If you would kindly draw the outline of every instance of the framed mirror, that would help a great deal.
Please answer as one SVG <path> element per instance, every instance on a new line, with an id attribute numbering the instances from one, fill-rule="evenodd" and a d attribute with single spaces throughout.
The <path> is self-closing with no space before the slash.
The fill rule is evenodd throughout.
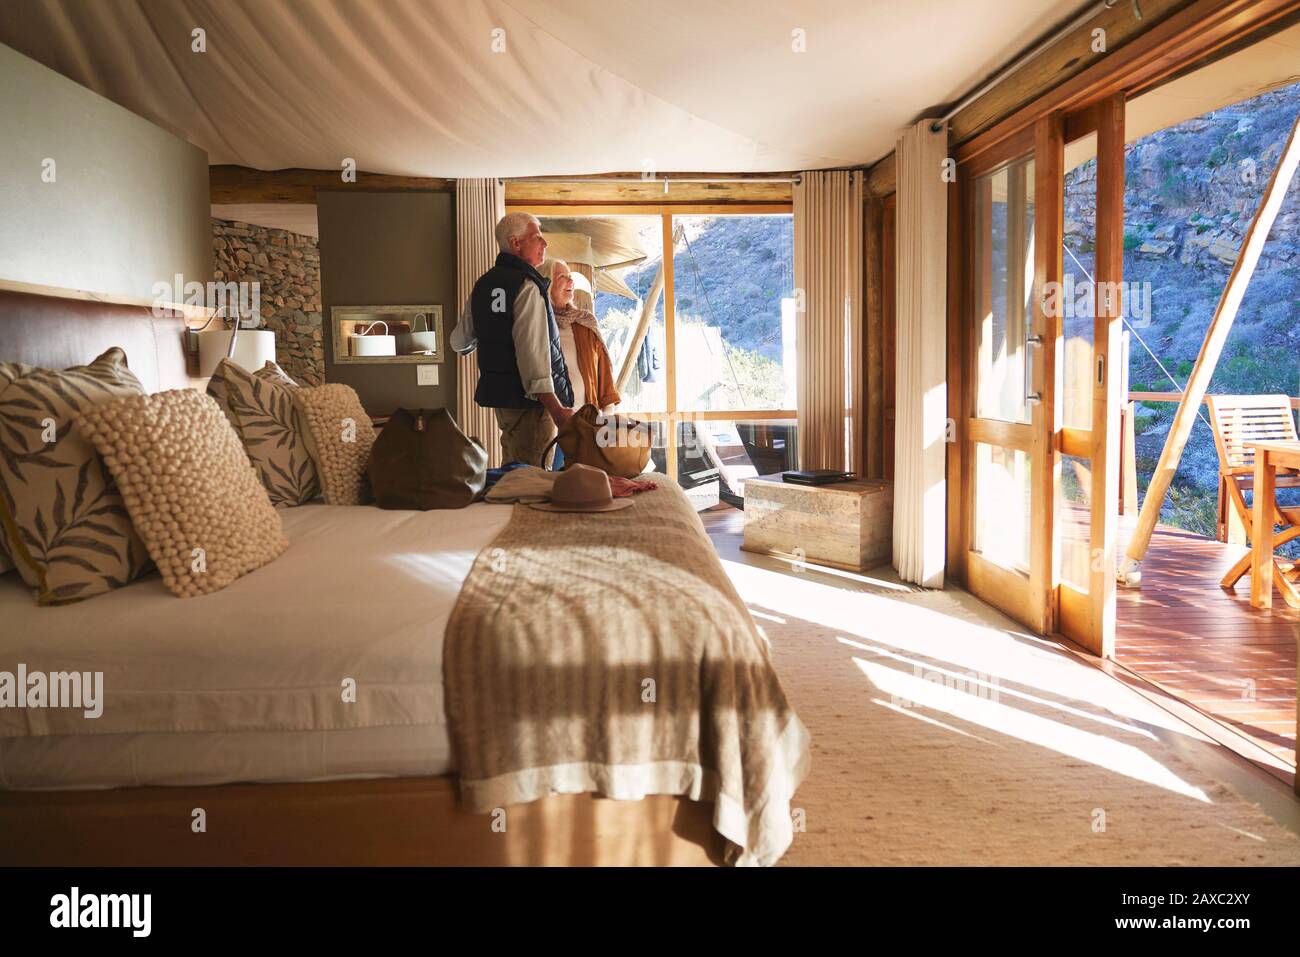
<path id="1" fill-rule="evenodd" d="M 442 305 L 403 305 L 399 306 L 333 306 L 331 310 L 334 362 L 340 364 L 363 363 L 440 363 L 446 361 Z"/>

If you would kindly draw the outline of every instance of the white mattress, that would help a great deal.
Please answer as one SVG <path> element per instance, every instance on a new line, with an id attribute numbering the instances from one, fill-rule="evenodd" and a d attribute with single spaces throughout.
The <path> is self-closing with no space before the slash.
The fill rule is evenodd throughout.
<path id="1" fill-rule="evenodd" d="M 0 576 L 0 670 L 104 672 L 104 715 L 91 720 L 75 709 L 0 709 L 0 788 L 80 788 L 159 784 L 180 785 L 436 774 L 447 771 L 449 748 L 443 707 L 442 644 L 446 621 L 474 558 L 509 522 L 510 507 L 482 504 L 455 511 L 414 512 L 312 505 L 280 511 L 290 548 L 276 561 L 212 595 L 180 600 L 168 593 L 156 575 L 78 604 L 39 608 L 17 575 Z M 343 702 L 343 680 L 356 680 L 356 703 Z"/>

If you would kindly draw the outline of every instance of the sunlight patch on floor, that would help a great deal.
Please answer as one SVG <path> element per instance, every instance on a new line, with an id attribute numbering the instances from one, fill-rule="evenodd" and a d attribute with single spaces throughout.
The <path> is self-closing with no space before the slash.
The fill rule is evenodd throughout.
<path id="1" fill-rule="evenodd" d="M 872 703 L 907 717 L 912 718 L 962 736 L 970 738 L 995 747 L 1002 747 L 1002 745 L 926 715 L 921 714 L 915 710 L 877 698 L 872 698 Z"/>
<path id="2" fill-rule="evenodd" d="M 853 648 L 894 660 L 911 668 L 914 675 L 927 675 L 933 673 L 948 680 L 959 682 L 968 687 L 973 684 L 988 690 L 996 701 L 1003 695 L 1007 695 L 1084 719 L 1102 724 L 1129 734 L 1136 734 L 1155 741 L 1158 737 L 1149 730 L 1124 721 L 1111 718 L 1040 697 L 1007 686 L 974 672 L 963 673 L 838 636 L 839 642 Z"/>
<path id="3" fill-rule="evenodd" d="M 879 654 L 883 649 L 913 659 L 928 660 L 959 672 L 974 671 L 1002 683 L 1018 685 L 1039 693 L 1043 705 L 1067 712 L 1084 713 L 1094 720 L 1110 720 L 1100 712 L 1107 712 L 1119 725 L 1144 734 L 1156 727 L 1189 734 L 1186 725 L 1109 676 L 1061 651 L 1049 641 L 1001 626 L 1001 616 L 971 598 L 947 592 L 910 593 L 896 596 L 865 592 L 797 574 L 767 569 L 723 558 L 723 566 L 752 613 L 825 627 L 828 639 L 860 639 Z M 782 626 L 768 623 L 764 630 L 769 641 L 780 643 Z"/>
<path id="4" fill-rule="evenodd" d="M 891 701 L 942 713 L 999 733 L 1106 769 L 1119 774 L 1207 803 L 1211 801 L 1202 790 L 1185 782 L 1141 749 L 1106 736 L 1027 712 L 979 695 L 971 694 L 880 664 L 855 657 L 854 662 L 877 689 L 891 696 Z"/>

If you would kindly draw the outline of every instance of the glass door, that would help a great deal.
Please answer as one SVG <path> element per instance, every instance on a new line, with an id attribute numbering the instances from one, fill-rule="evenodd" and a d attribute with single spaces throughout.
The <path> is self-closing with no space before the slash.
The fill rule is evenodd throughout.
<path id="1" fill-rule="evenodd" d="M 1061 633 L 1098 655 L 1110 656 L 1114 641 L 1120 388 L 1121 372 L 1109 359 L 1122 355 L 1124 107 L 1120 95 L 1069 115 L 1054 114 L 959 165 L 956 269 L 961 274 L 950 326 L 959 357 L 949 369 L 956 399 L 949 479 L 956 480 L 953 563 L 971 591 L 1038 633 Z"/>
<path id="2" fill-rule="evenodd" d="M 971 591 L 1038 632 L 1051 630 L 1053 605 L 1047 600 L 1050 578 L 1046 432 L 1050 424 L 1043 398 L 1043 342 L 1036 310 L 1038 223 L 1038 161 L 1032 135 L 1025 135 L 964 165 L 959 179 L 965 223 L 964 298 L 959 331 L 966 361 L 960 390 L 962 414 L 957 438 L 961 443 L 961 570 Z"/>

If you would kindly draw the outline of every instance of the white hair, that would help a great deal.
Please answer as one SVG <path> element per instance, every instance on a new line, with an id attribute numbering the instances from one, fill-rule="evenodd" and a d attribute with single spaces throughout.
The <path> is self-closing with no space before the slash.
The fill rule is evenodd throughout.
<path id="1" fill-rule="evenodd" d="M 561 266 L 572 272 L 571 268 L 567 262 L 561 259 L 554 259 L 550 261 L 547 275 L 553 282 L 556 277 L 556 267 Z"/>
<path id="2" fill-rule="evenodd" d="M 500 250 L 507 253 L 512 252 L 510 245 L 510 239 L 521 237 L 526 231 L 529 225 L 535 223 L 540 227 L 540 222 L 537 217 L 532 214 L 524 212 L 511 212 L 502 217 L 495 227 L 494 234 Z"/>

